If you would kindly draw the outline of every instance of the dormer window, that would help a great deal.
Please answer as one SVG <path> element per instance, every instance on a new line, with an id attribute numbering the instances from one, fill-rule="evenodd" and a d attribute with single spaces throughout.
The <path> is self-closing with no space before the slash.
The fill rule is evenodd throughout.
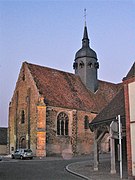
<path id="1" fill-rule="evenodd" d="M 97 61 L 94 65 L 96 69 L 99 69 L 99 63 Z"/>
<path id="2" fill-rule="evenodd" d="M 78 63 L 74 62 L 73 65 L 73 69 L 77 69 L 78 67 Z"/>

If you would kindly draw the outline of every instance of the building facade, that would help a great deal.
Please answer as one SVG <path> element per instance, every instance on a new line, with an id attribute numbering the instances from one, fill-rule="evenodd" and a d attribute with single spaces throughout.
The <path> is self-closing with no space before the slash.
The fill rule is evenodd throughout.
<path id="1" fill-rule="evenodd" d="M 125 98 L 125 102 L 126 120 L 126 126 L 127 134 L 126 132 L 127 142 L 127 156 L 128 172 L 129 178 L 134 179 L 135 177 L 135 137 L 134 139 L 135 135 L 135 63 L 134 63 L 131 69 L 126 77 L 126 78 L 123 79 L 124 85 Z"/>

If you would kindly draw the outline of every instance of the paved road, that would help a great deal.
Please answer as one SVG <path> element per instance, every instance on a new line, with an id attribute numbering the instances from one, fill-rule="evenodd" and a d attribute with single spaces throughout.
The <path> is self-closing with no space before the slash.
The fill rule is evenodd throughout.
<path id="1" fill-rule="evenodd" d="M 69 173 L 65 170 L 65 166 L 72 162 L 74 162 L 77 160 L 63 160 L 59 159 L 55 160 L 47 160 L 41 159 L 43 160 L 4 160 L 1 162 L 0 163 L 0 180 L 81 180 L 82 178 L 76 176 Z"/>

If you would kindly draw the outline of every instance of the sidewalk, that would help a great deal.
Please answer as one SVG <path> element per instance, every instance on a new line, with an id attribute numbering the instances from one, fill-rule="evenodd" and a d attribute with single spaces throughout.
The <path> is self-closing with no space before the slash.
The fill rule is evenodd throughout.
<path id="1" fill-rule="evenodd" d="M 119 169 L 119 164 L 116 165 L 116 172 L 118 173 L 114 174 L 111 174 L 110 171 L 110 161 L 108 160 L 101 160 L 99 165 L 99 169 L 98 171 L 94 171 L 93 168 L 93 162 L 91 161 L 86 161 L 80 162 L 69 164 L 66 168 L 67 171 L 83 178 L 89 180 L 120 180 Z M 123 179 L 125 180 L 127 179 L 127 175 L 126 166 L 124 163 L 123 170 Z"/>

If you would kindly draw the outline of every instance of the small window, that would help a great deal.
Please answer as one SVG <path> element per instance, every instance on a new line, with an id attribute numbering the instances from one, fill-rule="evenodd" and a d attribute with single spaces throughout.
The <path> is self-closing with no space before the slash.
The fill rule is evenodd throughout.
<path id="1" fill-rule="evenodd" d="M 69 120 L 67 114 L 63 112 L 62 112 L 58 115 L 57 120 L 57 135 L 63 135 L 61 136 L 68 135 L 68 128 Z"/>
<path id="2" fill-rule="evenodd" d="M 22 124 L 25 123 L 25 114 L 24 110 L 22 110 L 21 115 L 21 122 Z"/>
<path id="3" fill-rule="evenodd" d="M 25 74 L 23 74 L 22 79 L 24 82 L 25 80 Z"/>
<path id="4" fill-rule="evenodd" d="M 25 81 L 25 73 L 23 68 L 22 76 L 22 80 Z"/>
<path id="5" fill-rule="evenodd" d="M 78 63 L 74 62 L 73 65 L 73 69 L 77 69 L 78 67 Z"/>
<path id="6" fill-rule="evenodd" d="M 79 65 L 82 69 L 84 65 L 84 62 L 82 60 L 79 64 Z"/>
<path id="7" fill-rule="evenodd" d="M 94 65 L 96 69 L 99 69 L 99 63 L 97 61 Z"/>
<path id="8" fill-rule="evenodd" d="M 94 65 L 90 62 L 89 61 L 88 65 L 91 69 L 93 66 Z"/>
<path id="9" fill-rule="evenodd" d="M 84 129 L 89 129 L 89 121 L 88 116 L 85 116 L 84 119 Z"/>

